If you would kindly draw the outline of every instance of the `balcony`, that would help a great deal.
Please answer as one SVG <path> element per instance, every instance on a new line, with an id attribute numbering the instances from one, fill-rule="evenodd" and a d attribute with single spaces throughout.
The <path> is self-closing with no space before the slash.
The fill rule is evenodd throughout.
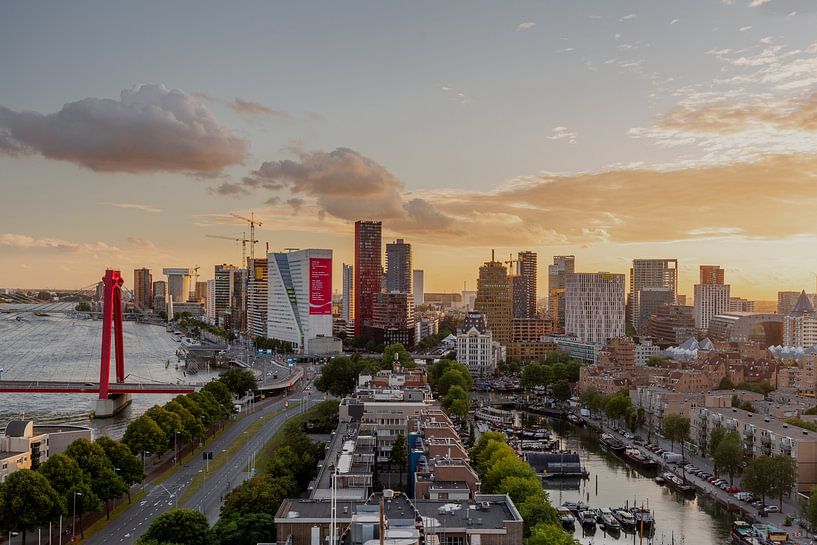
<path id="1" fill-rule="evenodd" d="M 747 428 L 743 430 L 743 434 L 745 438 L 749 438 L 753 437 L 754 433 L 754 429 L 752 428 Z"/>

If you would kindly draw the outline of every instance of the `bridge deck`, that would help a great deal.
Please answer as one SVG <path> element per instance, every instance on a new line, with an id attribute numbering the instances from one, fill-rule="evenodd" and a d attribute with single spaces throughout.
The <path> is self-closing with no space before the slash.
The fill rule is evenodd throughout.
<path id="1" fill-rule="evenodd" d="M 1 380 L 0 385 L 0 393 L 99 393 L 99 384 L 90 382 L 58 381 L 19 381 Z M 195 391 L 204 386 L 203 384 L 178 384 L 156 383 L 118 383 L 112 382 L 109 386 L 110 394 L 138 393 L 147 394 L 183 394 Z"/>

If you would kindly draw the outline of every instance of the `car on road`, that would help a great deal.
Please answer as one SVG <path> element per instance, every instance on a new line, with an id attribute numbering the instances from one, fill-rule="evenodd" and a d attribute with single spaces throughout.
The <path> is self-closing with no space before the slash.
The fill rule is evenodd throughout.
<path id="1" fill-rule="evenodd" d="M 779 507 L 775 505 L 768 505 L 763 509 L 768 513 L 778 513 L 779 511 Z"/>

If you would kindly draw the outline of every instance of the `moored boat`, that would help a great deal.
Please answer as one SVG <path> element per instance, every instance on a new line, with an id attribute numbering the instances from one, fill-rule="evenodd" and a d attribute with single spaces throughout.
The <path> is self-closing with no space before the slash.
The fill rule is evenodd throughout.
<path id="1" fill-rule="evenodd" d="M 600 436 L 600 441 L 602 445 L 611 451 L 615 453 L 619 453 L 625 450 L 625 445 L 620 441 L 610 434 L 604 433 Z"/>
<path id="2" fill-rule="evenodd" d="M 560 521 L 562 525 L 565 529 L 572 529 L 575 525 L 575 517 L 568 508 L 563 506 L 560 506 L 556 508 Z"/>
<path id="3" fill-rule="evenodd" d="M 579 512 L 578 519 L 581 525 L 586 529 L 592 528 L 595 529 L 596 525 L 596 515 L 591 511 L 586 509 Z"/>
<path id="4" fill-rule="evenodd" d="M 624 451 L 624 457 L 630 462 L 639 467 L 646 468 L 653 468 L 657 465 L 656 461 L 646 455 L 639 449 L 635 447 L 627 447 Z"/>
<path id="5" fill-rule="evenodd" d="M 608 508 L 600 508 L 596 510 L 596 515 L 597 523 L 607 531 L 611 531 L 615 532 L 620 530 L 621 526 L 617 519 L 613 516 L 612 511 Z"/>
<path id="6" fill-rule="evenodd" d="M 661 474 L 665 480 L 667 485 L 678 492 L 687 495 L 694 495 L 696 490 L 693 485 L 670 472 L 665 472 Z"/>
<path id="7" fill-rule="evenodd" d="M 622 508 L 612 509 L 611 511 L 613 516 L 619 523 L 623 529 L 628 530 L 634 530 L 636 526 L 635 521 L 635 517 L 629 510 Z"/>
<path id="8" fill-rule="evenodd" d="M 634 507 L 629 508 L 635 519 L 636 529 L 640 531 L 649 532 L 654 526 L 655 521 L 652 512 L 648 509 L 641 507 Z"/>

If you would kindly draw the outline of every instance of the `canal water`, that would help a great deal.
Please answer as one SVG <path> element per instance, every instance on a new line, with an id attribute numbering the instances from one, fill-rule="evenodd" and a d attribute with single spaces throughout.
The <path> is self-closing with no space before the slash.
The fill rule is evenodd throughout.
<path id="1" fill-rule="evenodd" d="M 74 318 L 61 314 L 36 316 L 31 313 L 11 314 L 0 314 L 0 366 L 3 380 L 63 380 L 99 382 L 99 370 L 102 321 Z M 134 395 L 132 405 L 114 418 L 93 420 L 89 418 L 95 399 L 93 394 L 0 394 L 0 427 L 4 427 L 11 419 L 23 418 L 33 420 L 39 424 L 77 424 L 93 427 L 95 434 L 119 438 L 124 432 L 128 422 L 155 404 L 162 404 L 171 399 L 173 395 Z M 182 382 L 204 382 L 217 375 L 216 371 L 201 371 L 194 375 L 187 375 L 182 365 L 177 368 L 176 350 L 180 346 L 163 327 L 127 321 L 123 326 L 126 378 L 127 382 L 173 383 Z M 112 376 L 115 360 L 112 355 Z"/>
<path id="2" fill-rule="evenodd" d="M 576 427 L 565 421 L 541 418 L 537 420 L 547 426 L 562 442 L 562 448 L 578 452 L 585 470 L 590 474 L 589 480 L 545 480 L 545 487 L 554 506 L 560 505 L 565 501 L 583 501 L 592 508 L 630 506 L 634 504 L 648 506 L 653 512 L 656 522 L 654 535 L 641 537 L 637 534 L 622 532 L 618 535 L 608 535 L 600 527 L 592 534 L 586 534 L 577 522 L 574 536 L 583 544 L 631 544 L 724 545 L 731 543 L 730 532 L 731 522 L 726 511 L 707 498 L 699 497 L 688 499 L 654 482 L 655 472 L 645 472 L 636 469 L 602 447 L 595 432 L 589 429 Z"/>

